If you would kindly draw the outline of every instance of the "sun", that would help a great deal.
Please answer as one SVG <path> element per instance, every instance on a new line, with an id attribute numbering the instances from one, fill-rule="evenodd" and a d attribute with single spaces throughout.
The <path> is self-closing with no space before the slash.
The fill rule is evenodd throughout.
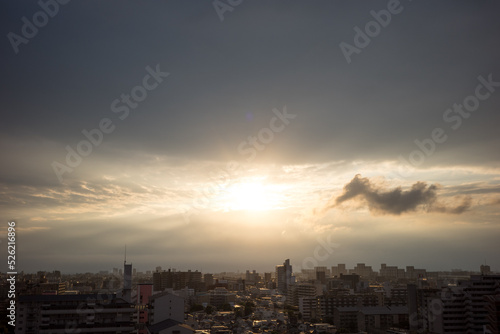
<path id="1" fill-rule="evenodd" d="M 256 211 L 260 211 L 271 210 L 275 208 L 276 202 L 273 198 L 273 194 L 270 187 L 259 181 L 243 181 L 231 185 L 225 190 L 222 198 L 224 211 L 235 211 L 239 210 Z"/>

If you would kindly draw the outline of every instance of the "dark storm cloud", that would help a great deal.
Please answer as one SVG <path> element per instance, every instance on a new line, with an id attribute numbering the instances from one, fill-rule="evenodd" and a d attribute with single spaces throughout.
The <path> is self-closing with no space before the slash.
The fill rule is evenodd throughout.
<path id="1" fill-rule="evenodd" d="M 418 182 L 412 185 L 409 190 L 402 190 L 401 186 L 393 189 L 385 189 L 372 183 L 369 178 L 363 178 L 358 173 L 349 183 L 344 186 L 343 194 L 337 197 L 333 198 L 327 208 L 333 208 L 347 201 L 352 200 L 364 203 L 368 206 L 369 210 L 379 214 L 387 214 L 398 215 L 420 209 L 424 211 L 456 214 L 460 214 L 470 208 L 471 202 L 470 198 L 464 198 L 458 206 L 450 207 L 438 201 L 437 186 L 433 184 L 428 185 L 424 182 Z"/>
<path id="2" fill-rule="evenodd" d="M 492 73 L 495 80 L 500 76 L 498 38 L 497 3 L 401 2 L 405 8 L 348 65 L 339 48 L 341 42 L 353 43 L 355 25 L 362 27 L 373 18 L 369 13 L 387 8 L 387 1 L 360 2 L 355 4 L 335 2 L 326 3 L 264 1 L 246 2 L 227 14 L 222 23 L 210 2 L 160 2 L 86 1 L 68 3 L 15 55 L 6 38 L 1 46 L 6 59 L 0 65 L 3 75 L 0 82 L 9 89 L 0 91 L 3 106 L 0 132 L 21 137 L 34 134 L 60 144 L 62 156 L 66 145 L 73 145 L 82 139 L 81 130 L 94 128 L 104 116 L 117 122 L 115 132 L 104 139 L 126 150 L 131 146 L 154 153 L 199 158 L 223 159 L 238 158 L 238 144 L 268 124 L 272 109 L 287 105 L 291 113 L 300 114 L 300 122 L 296 122 L 257 157 L 298 163 L 347 159 L 394 159 L 415 149 L 414 140 L 428 137 L 432 128 L 443 126 L 442 113 L 455 102 L 460 102 L 475 86 L 476 76 Z M 457 160 L 466 161 L 473 151 L 481 161 L 497 159 L 492 150 L 491 138 L 497 138 L 498 113 L 493 111 L 499 100 L 496 91 L 464 124 L 460 132 L 452 135 L 427 162 Z M 171 73 L 170 77 L 132 112 L 126 121 L 120 122 L 110 109 L 110 103 L 139 83 L 144 75 L 144 67 L 156 65 Z M 23 15 L 29 17 L 38 10 L 37 6 L 8 2 L 0 23 L 4 35 L 11 31 L 20 33 Z M 485 142 L 480 152 L 474 143 Z M 253 114 L 251 121 L 246 118 L 247 112 Z"/>

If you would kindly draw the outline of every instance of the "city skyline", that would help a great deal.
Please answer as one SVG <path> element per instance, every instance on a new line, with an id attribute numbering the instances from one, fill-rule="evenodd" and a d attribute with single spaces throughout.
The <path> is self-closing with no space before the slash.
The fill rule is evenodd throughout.
<path id="1" fill-rule="evenodd" d="M 486 263 L 479 264 L 477 268 L 468 269 L 466 268 L 446 268 L 443 270 L 433 270 L 428 268 L 420 267 L 411 264 L 399 265 L 392 263 L 387 263 L 383 262 L 376 264 L 373 263 L 359 262 L 351 264 L 347 263 L 338 263 L 327 265 L 319 263 L 318 266 L 305 268 L 293 264 L 292 260 L 288 259 L 292 268 L 291 274 L 294 276 L 301 276 L 308 272 L 324 268 L 334 276 L 332 270 L 338 270 L 338 266 L 343 266 L 345 270 L 355 272 L 358 265 L 366 266 L 372 273 L 383 276 L 380 270 L 385 270 L 386 267 L 395 268 L 405 271 L 409 268 L 431 272 L 449 273 L 458 272 L 481 273 L 482 267 L 487 267 L 492 273 L 499 272 Z M 239 268 L 231 270 L 204 270 L 200 268 L 182 266 L 179 268 L 157 264 L 153 267 L 149 267 L 141 265 L 135 268 L 134 264 L 129 262 L 126 266 L 132 266 L 133 272 L 143 274 L 168 271 L 177 272 L 199 272 L 205 274 L 212 274 L 216 275 L 225 274 L 229 275 L 234 274 L 242 275 L 249 272 L 255 272 L 259 274 L 270 273 L 274 276 L 278 266 L 276 263 L 274 267 L 266 267 L 260 270 L 253 268 Z M 65 275 L 84 274 L 90 273 L 95 274 L 116 274 L 123 275 L 123 267 L 110 267 L 108 268 L 99 268 L 95 270 L 81 271 L 64 271 L 59 268 L 48 269 L 48 268 L 35 271 L 23 271 L 24 274 L 33 274 L 41 272 L 51 273 L 58 272 Z"/>
<path id="2" fill-rule="evenodd" d="M 2 121 L 0 125 L 0 246 L 5 249 L 7 222 L 16 221 L 16 267 L 18 271 L 60 270 L 67 272 L 110 270 L 123 260 L 123 245 L 127 245 L 127 261 L 144 270 L 158 265 L 187 270 L 221 271 L 271 268 L 288 257 L 294 268 L 358 263 L 398 265 L 441 271 L 457 268 L 476 271 L 484 262 L 500 272 L 499 246 L 500 228 L 500 118 L 499 3 L 410 1 L 340 2 L 317 4 L 301 1 L 239 2 L 223 9 L 212 2 L 73 2 L 49 0 L 30 3 L 6 3 L 1 14 L 2 49 Z M 3 260 L 0 271 L 8 271 Z"/>

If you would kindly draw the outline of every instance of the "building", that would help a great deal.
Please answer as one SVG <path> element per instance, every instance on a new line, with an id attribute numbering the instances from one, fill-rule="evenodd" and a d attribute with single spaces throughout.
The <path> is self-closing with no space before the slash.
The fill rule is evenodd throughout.
<path id="1" fill-rule="evenodd" d="M 342 274 L 344 275 L 348 273 L 346 269 L 346 265 L 344 264 L 338 264 L 338 266 L 332 266 L 331 271 L 331 275 L 334 276 L 339 277 L 341 273 Z"/>
<path id="2" fill-rule="evenodd" d="M 340 280 L 345 282 L 348 283 L 349 287 L 354 290 L 356 289 L 359 282 L 359 280 L 360 276 L 356 274 L 352 274 L 348 275 L 340 274 Z"/>
<path id="3" fill-rule="evenodd" d="M 236 294 L 231 292 L 224 287 L 216 287 L 213 289 L 203 293 L 199 293 L 196 297 L 198 303 L 204 305 L 210 305 L 219 308 L 226 304 L 234 305 L 236 301 Z"/>
<path id="4" fill-rule="evenodd" d="M 489 295 L 485 296 L 486 302 L 487 318 L 488 324 L 485 333 L 489 332 L 490 333 L 500 333 L 500 295 Z"/>
<path id="5" fill-rule="evenodd" d="M 118 333 L 122 334 L 135 333 L 135 325 L 133 319 L 135 309 L 131 304 L 113 294 L 82 294 L 80 295 L 27 295 L 18 297 L 18 303 L 15 333 L 26 334 L 91 333 Z"/>
<path id="6" fill-rule="evenodd" d="M 408 321 L 408 307 L 403 307 L 372 306 L 370 307 L 336 307 L 334 310 L 334 316 L 333 321 L 335 326 L 340 330 L 347 330 L 350 332 L 357 332 L 359 331 L 372 333 L 376 330 L 383 330 L 406 324 Z"/>
<path id="7" fill-rule="evenodd" d="M 385 330 L 394 327 L 399 327 L 408 323 L 408 308 L 405 306 L 395 306 L 391 307 L 387 306 L 378 306 L 376 307 L 363 307 L 359 309 L 357 320 L 357 330 L 362 331 L 371 332 L 377 330 Z"/>
<path id="8" fill-rule="evenodd" d="M 413 284 L 408 284 L 407 292 L 408 296 L 409 322 L 410 329 L 413 331 L 422 330 L 426 330 L 432 332 L 440 332 L 442 327 L 442 319 L 436 315 L 436 310 L 440 312 L 442 308 L 441 297 L 441 289 L 423 288 L 425 289 L 417 289 L 417 285 Z"/>
<path id="9" fill-rule="evenodd" d="M 427 273 L 425 269 L 415 269 L 414 266 L 406 266 L 406 270 L 405 277 L 408 279 L 418 279 L 425 278 L 427 277 Z"/>
<path id="10" fill-rule="evenodd" d="M 300 278 L 302 280 L 315 280 L 316 278 L 316 271 L 313 269 L 301 269 Z"/>
<path id="11" fill-rule="evenodd" d="M 323 272 L 325 277 L 330 277 L 331 275 L 330 269 L 329 269 L 325 266 L 316 266 L 318 267 L 314 267 L 314 269 L 317 277 L 317 273 L 319 272 Z"/>
<path id="12" fill-rule="evenodd" d="M 207 273 L 205 274 L 204 274 L 203 278 L 205 285 L 205 286 L 207 289 L 211 286 L 213 286 L 215 281 L 214 280 L 213 274 Z"/>
<path id="13" fill-rule="evenodd" d="M 358 315 L 359 307 L 335 307 L 333 314 L 333 324 L 340 330 L 346 331 L 346 329 L 348 333 L 353 333 L 358 332 Z"/>
<path id="14" fill-rule="evenodd" d="M 167 319 L 174 320 L 180 323 L 184 322 L 184 312 L 185 302 L 183 298 L 175 295 L 168 292 L 162 292 L 164 293 L 155 294 L 149 297 L 148 322 L 151 326 Z"/>
<path id="15" fill-rule="evenodd" d="M 445 293 L 441 299 L 443 304 L 442 321 L 443 326 L 442 333 L 461 333 L 465 330 L 469 333 L 483 333 L 485 327 L 489 324 L 488 317 L 488 309 L 487 311 L 488 301 L 487 296 L 496 295 L 500 294 L 500 275 L 471 275 L 470 280 L 460 281 L 458 283 L 457 289 L 450 294 Z"/>
<path id="16" fill-rule="evenodd" d="M 408 300 L 409 322 L 409 329 L 413 331 L 419 330 L 418 329 L 418 311 L 417 290 L 417 286 L 414 284 L 408 284 L 407 288 Z"/>
<path id="17" fill-rule="evenodd" d="M 316 333 L 320 333 L 335 334 L 336 332 L 336 327 L 328 323 L 315 323 L 311 325 Z"/>
<path id="18" fill-rule="evenodd" d="M 326 284 L 327 272 L 326 270 L 316 270 L 315 275 L 315 280 L 321 284 Z M 314 268 L 317 269 L 318 267 Z"/>
<path id="19" fill-rule="evenodd" d="M 392 279 L 405 278 L 406 275 L 405 270 L 396 266 L 388 266 L 384 263 L 381 263 L 381 268 L 379 272 L 379 275 L 383 277 L 388 279 Z"/>
<path id="20" fill-rule="evenodd" d="M 270 284 L 268 283 L 271 283 L 272 279 L 272 273 L 268 272 L 270 273 L 264 273 L 264 281 L 266 285 L 266 286 Z"/>
<path id="21" fill-rule="evenodd" d="M 303 297 L 299 298 L 299 311 L 302 315 L 302 319 L 305 321 L 310 321 L 313 319 L 319 319 L 321 315 L 319 301 L 316 297 Z"/>
<path id="22" fill-rule="evenodd" d="M 201 272 L 197 271 L 193 271 L 189 270 L 186 272 L 177 271 L 169 269 L 168 271 L 164 271 L 158 272 L 153 273 L 153 287 L 154 291 L 163 291 L 166 289 L 171 289 L 178 290 L 182 289 L 186 287 L 194 289 L 197 291 L 199 290 L 202 282 L 202 276 Z"/>
<path id="23" fill-rule="evenodd" d="M 360 277 L 369 278 L 373 276 L 375 274 L 374 273 L 371 266 L 367 266 L 363 263 L 359 263 L 353 268 L 355 269 L 350 270 L 350 273 L 353 274 L 359 275 Z"/>
<path id="24" fill-rule="evenodd" d="M 137 320 L 139 324 L 138 334 L 147 334 L 147 330 L 146 325 L 148 322 L 148 317 L 147 306 L 149 302 L 153 292 L 153 285 L 148 283 L 142 284 L 137 284 L 137 295 L 135 300 L 137 312 Z"/>
<path id="25" fill-rule="evenodd" d="M 247 270 L 245 276 L 245 284 L 248 285 L 255 285 L 260 282 L 261 278 L 259 274 L 254 269 L 251 273 L 249 270 Z"/>
<path id="26" fill-rule="evenodd" d="M 210 305 L 214 306 L 218 308 L 219 308 L 226 304 L 230 304 L 234 305 L 234 304 L 236 300 L 236 294 L 232 293 L 225 288 L 221 287 L 217 287 L 209 292 L 210 296 Z"/>
<path id="27" fill-rule="evenodd" d="M 483 275 L 488 275 L 492 273 L 491 270 L 490 266 L 485 264 L 486 265 L 481 265 L 480 268 L 480 273 Z"/>
<path id="28" fill-rule="evenodd" d="M 404 286 L 390 286 L 387 292 L 384 297 L 384 305 L 387 306 L 407 306 L 408 300 L 408 287 Z"/>
<path id="29" fill-rule="evenodd" d="M 132 281 L 132 264 L 127 264 L 125 260 L 124 265 L 124 273 L 123 294 L 123 299 L 128 302 L 130 303 L 131 301 Z"/>
<path id="30" fill-rule="evenodd" d="M 290 260 L 288 259 L 287 258 L 283 264 L 284 265 L 280 265 L 276 266 L 276 271 L 277 289 L 285 295 L 288 291 L 289 286 L 294 282 L 292 278 L 292 267 L 290 264 Z"/>
<path id="31" fill-rule="evenodd" d="M 151 325 L 147 327 L 147 333 L 150 334 L 194 334 L 196 330 L 187 325 L 171 319 L 167 319 L 158 323 Z"/>
<path id="32" fill-rule="evenodd" d="M 345 292 L 339 291 L 339 292 L 321 296 L 317 297 L 321 316 L 324 319 L 330 319 L 334 317 L 335 308 L 344 307 L 370 307 L 380 306 L 380 298 L 375 294 L 350 294 Z"/>
<path id="33" fill-rule="evenodd" d="M 317 290 L 314 284 L 308 283 L 297 283 L 292 285 L 288 288 L 286 304 L 294 306 L 299 306 L 299 299 L 305 297 L 315 297 L 317 294 Z"/>
<path id="34" fill-rule="evenodd" d="M 418 316 L 414 318 L 410 317 L 412 327 L 430 331 L 434 333 L 442 333 L 457 334 L 462 333 L 475 334 L 483 333 L 488 326 L 494 327 L 496 307 L 494 300 L 500 293 L 500 275 L 471 275 L 470 279 L 458 281 L 457 286 L 449 286 L 437 291 L 432 289 L 418 289 L 417 294 L 417 304 Z M 415 309 L 412 304 L 411 309 Z"/>
<path id="35" fill-rule="evenodd" d="M 48 283 L 36 283 L 29 287 L 25 292 L 31 294 L 42 294 L 46 295 L 50 294 L 55 295 L 61 295 L 65 294 L 66 290 L 66 282 L 56 282 L 52 283 L 46 282 Z"/>

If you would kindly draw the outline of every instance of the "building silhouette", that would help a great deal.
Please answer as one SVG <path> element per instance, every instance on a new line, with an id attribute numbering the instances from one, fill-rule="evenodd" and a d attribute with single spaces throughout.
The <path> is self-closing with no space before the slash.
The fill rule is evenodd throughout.
<path id="1" fill-rule="evenodd" d="M 133 305 L 113 294 L 81 294 L 79 295 L 27 295 L 18 297 L 18 309 L 15 333 L 24 334 L 61 333 L 135 333 L 135 324 L 133 320 L 135 310 Z"/>
<path id="2" fill-rule="evenodd" d="M 166 289 L 170 289 L 179 290 L 187 287 L 192 289 L 199 290 L 201 286 L 202 280 L 202 273 L 198 271 L 194 271 L 188 270 L 187 272 L 177 271 L 169 269 L 168 271 L 164 271 L 158 272 L 153 273 L 153 287 L 154 291 L 163 291 Z"/>
<path id="3" fill-rule="evenodd" d="M 277 265 L 276 268 L 276 274 L 277 288 L 281 293 L 285 294 L 287 293 L 290 286 L 294 282 L 292 276 L 292 267 L 290 264 L 290 260 L 286 259 L 283 265 Z"/>

